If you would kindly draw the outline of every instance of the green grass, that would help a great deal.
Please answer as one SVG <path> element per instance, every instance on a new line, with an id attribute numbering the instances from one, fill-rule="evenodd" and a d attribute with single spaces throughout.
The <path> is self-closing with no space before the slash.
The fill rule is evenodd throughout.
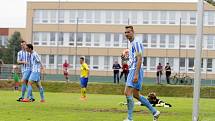
<path id="1" fill-rule="evenodd" d="M 36 96 L 36 101 L 32 103 L 23 103 L 15 101 L 20 94 L 20 92 L 6 91 L 0 91 L 0 121 L 122 121 L 126 116 L 126 106 L 120 106 L 119 102 L 125 101 L 125 97 L 122 95 L 114 95 L 92 94 L 88 94 L 88 99 L 86 102 L 80 101 L 78 93 L 55 93 L 45 92 L 46 102 L 41 104 L 39 101 L 39 92 L 34 92 L 35 98 Z M 156 109 L 161 110 L 161 115 L 158 121 L 191 121 L 192 117 L 192 98 L 167 97 L 161 97 L 161 98 L 174 106 L 171 108 L 164 108 L 160 107 Z M 200 99 L 200 121 L 215 121 L 215 109 L 214 107 L 215 103 L 215 99 Z M 145 107 L 139 106 L 135 106 L 134 121 L 152 121 L 152 117 L 149 111 Z"/>

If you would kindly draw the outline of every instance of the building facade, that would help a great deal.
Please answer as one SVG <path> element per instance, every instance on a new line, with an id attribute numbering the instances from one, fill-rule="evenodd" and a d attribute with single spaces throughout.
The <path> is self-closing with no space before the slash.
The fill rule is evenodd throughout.
<path id="1" fill-rule="evenodd" d="M 39 53 L 48 73 L 54 74 L 61 73 L 64 60 L 68 60 L 70 64 L 70 72 L 76 75 L 79 71 L 79 57 L 84 55 L 91 70 L 91 75 L 102 76 L 112 76 L 112 64 L 116 59 L 120 64 L 122 50 L 128 47 L 128 42 L 124 36 L 124 27 L 127 25 L 134 25 L 136 36 L 141 39 L 145 48 L 144 59 L 145 77 L 155 77 L 156 66 L 159 62 L 164 66 L 168 61 L 173 69 L 173 73 L 182 73 L 193 74 L 193 71 L 195 52 L 197 16 L 196 9 L 196 3 L 154 3 L 146 2 L 134 3 L 88 2 L 27 2 L 27 11 L 26 39 L 35 46 L 35 48 Z M 204 39 L 202 44 L 203 48 L 202 57 L 202 70 L 203 78 L 211 79 L 215 79 L 215 7 L 205 3 L 204 24 Z"/>

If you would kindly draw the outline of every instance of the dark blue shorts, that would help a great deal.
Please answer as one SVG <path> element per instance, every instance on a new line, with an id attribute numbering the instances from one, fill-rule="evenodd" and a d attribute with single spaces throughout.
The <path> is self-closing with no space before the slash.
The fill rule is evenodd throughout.
<path id="1" fill-rule="evenodd" d="M 81 88 L 86 88 L 88 83 L 88 78 L 84 78 L 82 77 L 81 76 L 80 81 Z"/>

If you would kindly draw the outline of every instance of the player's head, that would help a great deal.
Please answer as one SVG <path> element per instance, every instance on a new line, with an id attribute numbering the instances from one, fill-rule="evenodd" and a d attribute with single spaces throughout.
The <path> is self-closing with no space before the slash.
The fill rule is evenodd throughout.
<path id="1" fill-rule="evenodd" d="M 33 45 L 31 44 L 27 44 L 26 47 L 26 51 L 31 53 L 33 50 Z"/>
<path id="2" fill-rule="evenodd" d="M 125 35 L 126 37 L 130 42 L 133 41 L 134 37 L 134 30 L 133 26 L 125 26 Z"/>
<path id="3" fill-rule="evenodd" d="M 21 47 L 22 49 L 26 48 L 26 41 L 22 39 L 21 40 Z"/>
<path id="4" fill-rule="evenodd" d="M 128 57 L 129 55 L 129 49 L 125 49 L 123 52 L 123 56 Z"/>
<path id="5" fill-rule="evenodd" d="M 84 59 L 83 55 L 81 58 L 80 56 L 80 64 L 83 64 L 85 59 Z"/>
<path id="6" fill-rule="evenodd" d="M 157 99 L 156 98 L 156 93 L 152 92 L 148 94 L 148 99 L 153 100 Z"/>

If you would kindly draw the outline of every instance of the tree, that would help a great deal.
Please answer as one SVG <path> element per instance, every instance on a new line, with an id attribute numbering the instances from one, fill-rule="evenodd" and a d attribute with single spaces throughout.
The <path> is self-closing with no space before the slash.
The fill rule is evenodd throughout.
<path id="1" fill-rule="evenodd" d="M 214 6 L 215 6 L 215 0 L 205 0 L 205 1 Z"/>
<path id="2" fill-rule="evenodd" d="M 17 53 L 21 48 L 20 49 L 21 38 L 22 40 L 20 32 L 15 31 L 11 37 L 10 38 L 6 49 L 3 54 L 3 58 L 2 58 L 5 63 L 10 64 L 14 64 L 16 63 Z"/>

